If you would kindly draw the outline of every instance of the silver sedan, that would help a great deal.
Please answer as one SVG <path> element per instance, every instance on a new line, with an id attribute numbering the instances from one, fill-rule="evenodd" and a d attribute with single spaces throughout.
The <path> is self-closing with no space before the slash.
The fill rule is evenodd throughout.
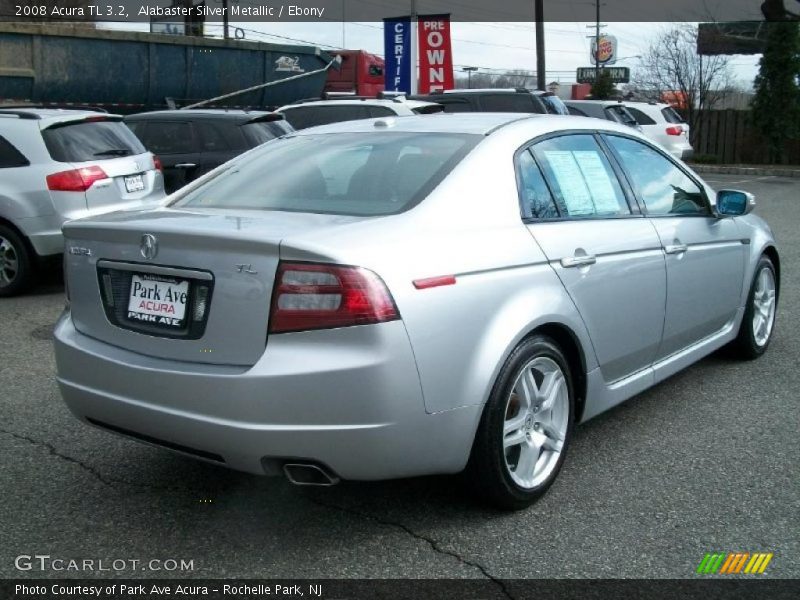
<path id="1" fill-rule="evenodd" d="M 499 507 L 524 508 L 550 487 L 563 463 L 575 425 L 609 409 L 724 346 L 746 359 L 758 358 L 768 347 L 775 319 L 781 266 L 770 227 L 752 213 L 753 197 L 737 190 L 714 192 L 692 170 L 630 128 L 607 121 L 575 117 L 486 113 L 394 118 L 341 123 L 290 134 L 242 155 L 173 195 L 165 208 L 74 221 L 65 225 L 67 286 L 71 303 L 55 328 L 58 381 L 66 403 L 78 418 L 97 427 L 207 461 L 258 474 L 283 475 L 296 484 L 330 485 L 342 479 L 372 480 L 464 471 L 476 491 Z"/>

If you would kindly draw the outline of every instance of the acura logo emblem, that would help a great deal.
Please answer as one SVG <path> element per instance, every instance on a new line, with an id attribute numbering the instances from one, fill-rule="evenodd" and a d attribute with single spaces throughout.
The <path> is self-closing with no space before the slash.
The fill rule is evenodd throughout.
<path id="1" fill-rule="evenodd" d="M 150 234 L 146 234 L 142 236 L 140 243 L 140 252 L 143 258 L 150 260 L 154 259 L 158 252 L 158 243 L 156 237 Z"/>

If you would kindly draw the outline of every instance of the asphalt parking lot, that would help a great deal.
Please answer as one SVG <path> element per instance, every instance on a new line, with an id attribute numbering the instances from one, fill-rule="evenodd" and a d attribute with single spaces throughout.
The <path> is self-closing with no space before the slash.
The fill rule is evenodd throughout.
<path id="1" fill-rule="evenodd" d="M 191 559 L 195 570 L 179 575 L 196 577 L 345 578 L 568 578 L 690 578 L 706 552 L 775 552 L 765 577 L 800 578 L 800 445 L 798 441 L 800 373 L 800 277 L 800 179 L 712 175 L 706 177 L 715 187 L 742 188 L 757 194 L 758 213 L 770 222 L 781 245 L 783 282 L 775 336 L 767 354 L 756 362 L 740 363 L 715 355 L 612 411 L 578 427 L 566 466 L 548 494 L 530 509 L 509 515 L 482 508 L 465 496 L 455 477 L 440 477 L 378 483 L 348 483 L 329 489 L 295 488 L 284 481 L 231 472 L 88 428 L 72 417 L 60 399 L 55 379 L 50 329 L 63 308 L 63 287 L 54 274 L 30 295 L 0 302 L 0 577 L 80 577 L 91 573 L 16 570 L 15 556 L 42 554 L 68 559 Z M 137 570 L 99 573 L 103 576 L 146 577 L 171 575 Z"/>

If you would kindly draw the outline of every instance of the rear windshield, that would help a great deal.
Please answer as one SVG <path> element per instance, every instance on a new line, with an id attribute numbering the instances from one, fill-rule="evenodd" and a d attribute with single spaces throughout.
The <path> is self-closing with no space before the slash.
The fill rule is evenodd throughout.
<path id="1" fill-rule="evenodd" d="M 250 147 L 254 147 L 293 131 L 293 129 L 284 121 L 274 121 L 272 122 L 263 122 L 247 123 L 242 126 L 242 130 L 247 140 Z"/>
<path id="2" fill-rule="evenodd" d="M 114 120 L 91 120 L 54 125 L 42 131 L 43 138 L 52 159 L 61 162 L 81 162 L 101 160 L 141 154 L 147 152 L 139 140 L 123 122 Z"/>
<path id="3" fill-rule="evenodd" d="M 258 151 L 230 164 L 228 169 L 202 186 L 175 201 L 172 206 L 268 210 L 366 216 L 390 215 L 407 210 L 428 195 L 482 137 L 478 135 L 384 132 L 380 133 L 346 133 L 300 136 L 280 139 L 265 145 Z"/>
<path id="4" fill-rule="evenodd" d="M 344 121 L 366 119 L 371 117 L 365 106 L 356 104 L 346 105 L 331 105 L 325 106 L 317 105 L 286 109 L 283 114 L 292 127 L 297 130 Z"/>

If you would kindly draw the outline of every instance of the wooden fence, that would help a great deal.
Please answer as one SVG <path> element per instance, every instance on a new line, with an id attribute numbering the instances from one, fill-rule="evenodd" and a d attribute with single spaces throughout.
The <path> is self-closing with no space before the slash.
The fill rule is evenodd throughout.
<path id="1" fill-rule="evenodd" d="M 710 155 L 716 157 L 716 162 L 722 164 L 767 164 L 769 160 L 769 152 L 765 138 L 751 122 L 751 111 L 741 110 L 712 110 L 701 112 L 692 128 L 692 142 L 696 155 Z M 800 165 L 800 140 L 791 140 L 785 144 L 782 164 Z"/>

